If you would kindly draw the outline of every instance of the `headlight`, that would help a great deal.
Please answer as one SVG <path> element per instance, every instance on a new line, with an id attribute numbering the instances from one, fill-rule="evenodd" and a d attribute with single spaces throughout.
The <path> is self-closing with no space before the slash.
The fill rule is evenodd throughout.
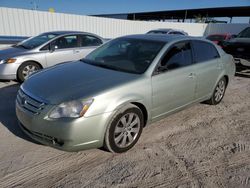
<path id="1" fill-rule="evenodd" d="M 49 118 L 56 119 L 65 117 L 72 118 L 77 118 L 81 117 L 86 113 L 93 101 L 93 99 L 85 101 L 78 100 L 62 103 L 52 110 L 50 114 L 49 113 Z"/>
<path id="2" fill-rule="evenodd" d="M 16 59 L 12 58 L 4 60 L 4 63 L 8 63 L 8 64 L 16 62 Z"/>

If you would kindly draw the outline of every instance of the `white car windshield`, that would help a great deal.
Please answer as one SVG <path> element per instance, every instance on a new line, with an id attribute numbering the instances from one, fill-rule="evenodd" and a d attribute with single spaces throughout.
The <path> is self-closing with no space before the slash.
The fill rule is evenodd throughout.
<path id="1" fill-rule="evenodd" d="M 47 42 L 57 36 L 59 35 L 55 34 L 49 33 L 51 34 L 42 34 L 37 36 L 24 41 L 14 46 L 17 47 L 21 47 L 27 49 L 33 49 Z"/>

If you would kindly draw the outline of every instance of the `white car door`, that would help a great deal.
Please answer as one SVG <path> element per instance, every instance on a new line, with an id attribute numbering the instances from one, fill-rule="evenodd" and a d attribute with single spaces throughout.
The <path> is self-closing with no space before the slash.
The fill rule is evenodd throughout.
<path id="1" fill-rule="evenodd" d="M 50 47 L 51 48 L 46 54 L 46 60 L 48 68 L 50 66 L 69 61 L 75 61 L 80 59 L 80 53 L 78 41 L 78 36 L 76 35 L 68 35 L 59 38 L 51 42 Z"/>

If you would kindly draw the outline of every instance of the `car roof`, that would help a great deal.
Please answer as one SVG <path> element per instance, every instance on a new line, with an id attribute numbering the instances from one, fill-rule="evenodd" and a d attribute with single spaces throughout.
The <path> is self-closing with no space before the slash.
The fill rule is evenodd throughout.
<path id="1" fill-rule="evenodd" d="M 170 30 L 174 30 L 173 29 L 168 28 L 164 29 L 155 29 L 150 31 L 156 31 L 169 32 Z"/>
<path id="2" fill-rule="evenodd" d="M 157 29 L 151 30 L 149 32 L 155 31 L 162 32 L 166 32 L 175 31 L 182 32 L 183 34 L 184 31 L 179 29 L 165 28 L 161 28 Z"/>
<path id="3" fill-rule="evenodd" d="M 79 31 L 49 31 L 51 32 L 46 32 L 41 34 L 53 34 L 58 35 L 73 34 L 89 34 L 97 36 L 97 35 L 91 33 Z"/>
<path id="4" fill-rule="evenodd" d="M 172 41 L 176 41 L 180 39 L 194 39 L 203 40 L 196 37 L 192 37 L 183 35 L 174 35 L 158 34 L 159 35 L 151 34 L 138 34 L 136 35 L 132 35 L 124 36 L 125 38 L 138 39 L 145 40 L 156 41 L 163 42 L 167 43 Z M 123 38 L 122 36 L 121 38 Z"/>

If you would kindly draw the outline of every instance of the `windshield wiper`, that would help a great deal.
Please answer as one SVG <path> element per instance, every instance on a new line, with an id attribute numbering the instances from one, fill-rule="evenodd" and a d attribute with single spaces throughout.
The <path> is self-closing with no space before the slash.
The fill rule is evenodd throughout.
<path id="1" fill-rule="evenodd" d="M 105 68 L 119 71 L 124 72 L 124 70 L 120 68 L 114 66 L 103 64 L 97 64 L 95 65 L 103 68 Z"/>
<path id="2" fill-rule="evenodd" d="M 21 44 L 17 45 L 14 45 L 14 47 L 21 47 L 25 49 L 29 49 L 29 48 Z"/>
<path id="3" fill-rule="evenodd" d="M 94 61 L 87 59 L 80 59 L 82 60 L 79 60 L 83 62 L 91 65 L 100 67 L 104 68 L 118 71 L 123 72 L 131 73 L 136 74 L 135 72 L 123 69 L 115 66 L 109 65 Z"/>
<path id="4" fill-rule="evenodd" d="M 124 71 L 124 70 L 114 66 L 109 65 L 94 61 L 87 59 L 81 59 L 81 61 L 86 63 L 92 65 L 104 68 L 109 69 L 120 71 Z"/>
<path id="5" fill-rule="evenodd" d="M 80 59 L 80 61 L 84 62 L 82 63 L 92 64 L 96 64 L 96 62 L 88 59 L 82 58 L 84 59 Z"/>

